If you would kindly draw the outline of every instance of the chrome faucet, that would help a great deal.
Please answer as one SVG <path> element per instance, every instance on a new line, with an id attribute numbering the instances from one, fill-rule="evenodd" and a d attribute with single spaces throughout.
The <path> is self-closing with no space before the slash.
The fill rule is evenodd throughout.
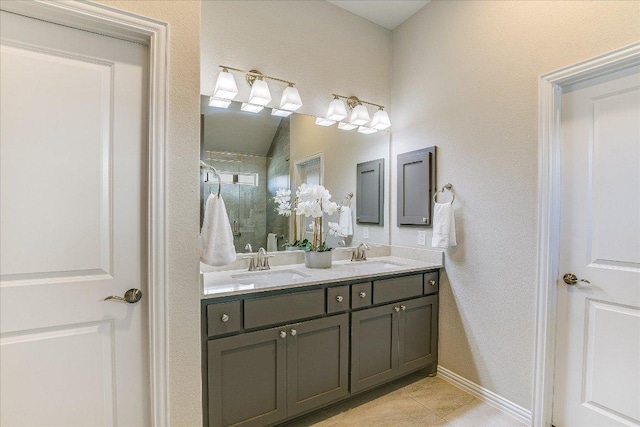
<path id="1" fill-rule="evenodd" d="M 250 243 L 247 243 L 245 247 L 246 248 L 244 248 L 247 253 L 251 253 L 253 252 L 252 247 Z"/>
<path id="2" fill-rule="evenodd" d="M 249 259 L 249 266 L 248 270 L 253 271 L 270 270 L 268 259 L 274 257 L 274 255 L 268 255 L 265 249 L 261 247 L 257 252 L 255 257 L 251 256 L 244 257 L 244 259 Z"/>
<path id="3" fill-rule="evenodd" d="M 362 242 L 357 248 L 352 251 L 352 254 L 351 261 L 366 261 L 367 259 L 366 254 L 366 250 L 370 249 L 368 245 L 364 242 Z"/>

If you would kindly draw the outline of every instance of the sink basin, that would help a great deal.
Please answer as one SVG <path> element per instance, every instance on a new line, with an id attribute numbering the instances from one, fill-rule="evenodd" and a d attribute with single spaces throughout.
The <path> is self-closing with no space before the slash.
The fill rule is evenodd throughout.
<path id="1" fill-rule="evenodd" d="M 309 276 L 294 270 L 280 270 L 278 271 L 272 271 L 232 275 L 231 278 L 241 284 L 252 284 L 256 285 L 269 284 L 286 284 Z"/>
<path id="2" fill-rule="evenodd" d="M 353 262 L 347 265 L 348 267 L 356 270 L 360 272 L 368 272 L 375 273 L 398 267 L 407 266 L 404 264 L 388 261 L 362 261 L 360 262 Z"/>

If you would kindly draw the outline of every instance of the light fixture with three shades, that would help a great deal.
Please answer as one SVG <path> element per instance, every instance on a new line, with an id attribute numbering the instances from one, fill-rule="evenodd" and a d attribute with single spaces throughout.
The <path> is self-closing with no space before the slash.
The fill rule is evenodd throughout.
<path id="1" fill-rule="evenodd" d="M 259 112 L 272 101 L 271 93 L 268 85 L 265 79 L 269 79 L 285 83 L 288 85 L 284 90 L 281 99 L 279 108 L 272 108 L 272 115 L 283 117 L 287 117 L 302 106 L 302 102 L 298 91 L 294 83 L 287 80 L 265 75 L 257 70 L 252 70 L 248 71 L 226 66 L 220 65 L 221 71 L 218 76 L 213 95 L 210 96 L 209 105 L 214 107 L 227 108 L 236 97 L 238 93 L 238 88 L 234 76 L 229 70 L 240 72 L 246 75 L 246 82 L 252 88 L 247 102 L 242 102 L 241 110 L 248 112 L 257 113 Z"/>
<path id="2" fill-rule="evenodd" d="M 338 128 L 342 130 L 352 130 L 358 128 L 358 132 L 368 134 L 387 129 L 391 125 L 389 117 L 383 106 L 381 105 L 361 100 L 355 96 L 346 96 L 333 94 L 334 99 L 330 103 L 327 112 L 326 118 L 320 118 L 316 119 L 316 124 L 323 126 L 331 126 L 339 121 Z M 372 105 L 378 108 L 371 120 L 368 110 L 364 104 Z M 348 110 L 352 111 L 349 118 Z M 349 121 L 342 121 L 348 117 Z"/>

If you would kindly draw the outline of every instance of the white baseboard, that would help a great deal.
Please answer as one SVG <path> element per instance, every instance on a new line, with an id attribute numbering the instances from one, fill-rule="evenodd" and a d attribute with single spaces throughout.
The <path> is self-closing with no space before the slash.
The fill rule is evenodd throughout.
<path id="1" fill-rule="evenodd" d="M 493 392 L 480 386 L 473 382 L 439 365 L 437 369 L 437 376 L 457 387 L 480 399 L 511 416 L 526 425 L 531 426 L 531 411 L 528 410 Z"/>

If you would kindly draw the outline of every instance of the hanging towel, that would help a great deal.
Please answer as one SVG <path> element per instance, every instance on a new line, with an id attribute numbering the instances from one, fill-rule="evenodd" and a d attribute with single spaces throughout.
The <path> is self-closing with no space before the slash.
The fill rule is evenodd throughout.
<path id="1" fill-rule="evenodd" d="M 221 266 L 229 264 L 236 260 L 236 252 L 233 240 L 233 236 L 226 209 L 223 199 L 211 193 L 206 201 L 204 218 L 201 233 L 201 240 L 202 246 L 201 257 L 201 261 L 206 264 L 213 266 Z"/>
<path id="2" fill-rule="evenodd" d="M 447 248 L 452 246 L 456 246 L 455 224 L 454 211 L 451 201 L 450 203 L 434 203 L 433 229 L 432 246 L 439 248 Z"/>
<path id="3" fill-rule="evenodd" d="M 276 252 L 277 250 L 277 237 L 275 233 L 268 233 L 267 242 L 267 252 Z"/>
<path id="4" fill-rule="evenodd" d="M 347 206 L 343 206 L 340 211 L 339 223 L 341 235 L 345 237 L 353 235 L 353 224 L 352 220 L 351 207 Z"/>

